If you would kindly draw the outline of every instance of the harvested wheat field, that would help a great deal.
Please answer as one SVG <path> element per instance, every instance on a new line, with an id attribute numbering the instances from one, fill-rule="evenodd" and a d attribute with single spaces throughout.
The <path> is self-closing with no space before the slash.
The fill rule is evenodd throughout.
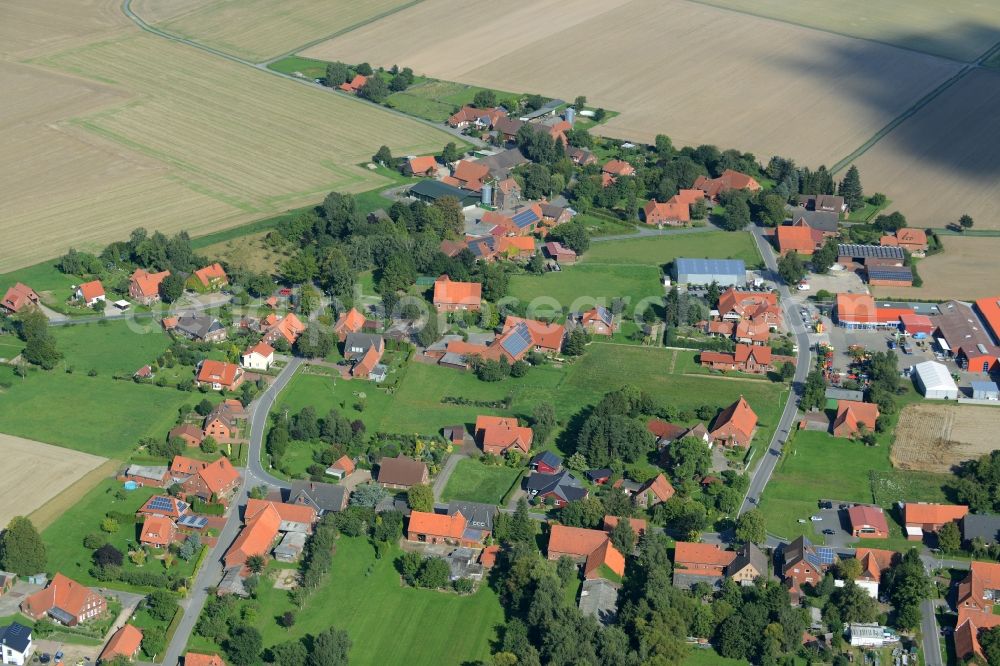
<path id="1" fill-rule="evenodd" d="M 91 42 L 103 36 L 126 29 L 133 25 L 121 11 L 121 0 L 50 0 L 44 3 L 37 0 L 4 0 L 0 5 L 0 58 L 23 58 Z M 11 98 L 7 95 L 4 102 Z"/>
<path id="2" fill-rule="evenodd" d="M 928 53 L 970 62 L 984 53 L 1000 40 L 1000 6 L 986 0 L 951 0 L 945 3 L 938 0 L 839 0 L 835 2 L 824 0 L 695 0 L 702 3 L 850 36 L 874 40 Z"/>
<path id="3" fill-rule="evenodd" d="M 0 528 L 5 527 L 11 518 L 17 515 L 28 515 L 57 496 L 76 481 L 106 462 L 105 458 L 14 436 L 0 434 L 0 450 L 3 454 L 6 469 L 17 473 L 7 474 L 4 483 L 0 485 Z"/>
<path id="4" fill-rule="evenodd" d="M 894 466 L 901 469 L 934 472 L 949 472 L 953 466 L 964 461 L 977 458 L 994 450 L 995 433 L 1000 429 L 1000 408 L 980 406 L 945 404 L 918 404 L 906 405 L 902 412 L 895 433 L 895 440 L 890 453 L 890 458 Z"/>
<path id="5" fill-rule="evenodd" d="M 904 212 L 911 226 L 942 227 L 968 212 L 976 221 L 975 228 L 1000 228 L 997 204 L 1000 200 L 1000 118 L 1000 72 L 978 68 L 964 77 L 895 129 L 855 161 L 866 187 L 889 193 L 894 207 Z"/>
<path id="6" fill-rule="evenodd" d="M 19 92 L 0 114 L 0 139 L 5 147 L 0 166 L 6 194 L 0 201 L 0 232 L 7 241 L 0 259 L 1 273 L 53 256 L 72 246 L 89 249 L 122 237 L 138 225 L 167 233 L 185 229 L 194 234 L 216 230 L 320 200 L 329 190 L 357 192 L 377 187 L 387 180 L 362 167 L 379 145 L 388 144 L 397 154 L 418 153 L 439 149 L 449 137 L 439 130 L 327 91 L 321 91 L 136 30 L 127 34 L 33 59 L 27 64 L 0 63 L 0 85 Z M 13 232 L 31 228 L 32 234 Z"/>
<path id="7" fill-rule="evenodd" d="M 903 288 L 871 287 L 872 292 L 879 298 L 903 299 L 910 298 L 943 300 L 953 298 L 969 300 L 1000 294 L 1000 273 L 997 262 L 1000 255 L 1000 237 L 949 236 L 942 236 L 944 252 L 919 261 L 918 270 L 924 286 L 917 288 Z"/>
<path id="8" fill-rule="evenodd" d="M 408 4 L 412 0 L 291 0 L 185 0 L 169 2 L 162 0 L 137 0 L 132 7 L 135 13 L 158 28 L 236 56 L 257 62 L 275 57 L 308 43 L 346 30 Z"/>
<path id="9" fill-rule="evenodd" d="M 628 2 L 579 1 L 565 18 L 565 3 L 516 1 L 505 6 L 505 17 L 518 27 L 511 39 L 489 41 L 490 49 L 477 49 L 475 58 L 457 57 L 494 29 L 488 21 L 471 28 L 459 0 L 422 3 L 302 52 L 308 57 L 412 66 L 417 73 L 507 90 L 536 92 L 571 99 L 583 93 L 591 104 L 621 112 L 596 130 L 602 134 L 651 142 L 657 133 L 667 133 L 677 145 L 713 144 L 751 151 L 764 158 L 780 153 L 806 164 L 834 163 L 857 148 L 894 117 L 958 70 L 957 63 L 868 41 L 853 39 L 680 0 L 632 0 Z"/>

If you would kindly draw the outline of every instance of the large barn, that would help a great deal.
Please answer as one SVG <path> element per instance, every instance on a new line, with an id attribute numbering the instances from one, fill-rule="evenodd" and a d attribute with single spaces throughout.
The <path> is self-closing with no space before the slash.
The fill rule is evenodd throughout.
<path id="1" fill-rule="evenodd" d="M 927 361 L 915 365 L 913 369 L 918 388 L 925 398 L 936 399 L 957 400 L 959 392 L 957 385 L 945 365 L 932 361 Z"/>
<path id="2" fill-rule="evenodd" d="M 746 269 L 744 260 L 724 259 L 709 259 L 677 258 L 674 262 L 673 268 L 674 276 L 679 284 L 707 285 L 715 282 L 720 286 L 744 286 L 746 282 Z"/>

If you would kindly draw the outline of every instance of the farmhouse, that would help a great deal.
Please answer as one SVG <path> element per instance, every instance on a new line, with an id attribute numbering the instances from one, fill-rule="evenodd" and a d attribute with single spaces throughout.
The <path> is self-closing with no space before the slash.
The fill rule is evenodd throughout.
<path id="1" fill-rule="evenodd" d="M 384 457 L 380 460 L 377 480 L 379 484 L 386 488 L 393 489 L 406 489 L 415 485 L 428 483 L 428 470 L 426 464 L 401 454 L 395 458 Z"/>
<path id="2" fill-rule="evenodd" d="M 701 351 L 699 355 L 700 366 L 722 371 L 736 371 L 753 374 L 764 374 L 774 368 L 777 359 L 772 356 L 772 351 L 770 347 L 738 343 L 735 347 L 734 352 Z"/>
<path id="3" fill-rule="evenodd" d="M 487 108 L 478 108 L 470 105 L 466 105 L 447 119 L 448 126 L 458 129 L 464 129 L 471 126 L 487 129 L 491 128 L 502 118 L 507 118 L 507 110 L 501 107 Z"/>
<path id="4" fill-rule="evenodd" d="M 100 280 L 93 280 L 79 285 L 76 289 L 74 295 L 77 300 L 81 301 L 88 306 L 92 306 L 97 303 L 106 301 L 106 296 L 104 288 Z"/>
<path id="5" fill-rule="evenodd" d="M 1000 348 L 996 345 L 988 330 L 990 319 L 986 317 L 987 325 L 983 324 L 972 309 L 966 304 L 952 300 L 938 305 L 939 314 L 935 319 L 937 326 L 935 336 L 939 345 L 955 358 L 957 364 L 967 371 L 977 373 L 988 373 L 996 369 L 1000 355 Z M 990 312 L 988 303 L 976 303 L 980 313 Z"/>
<path id="6" fill-rule="evenodd" d="M 674 559 L 673 586 L 682 589 L 689 589 L 699 582 L 703 582 L 715 588 L 719 588 L 726 575 L 726 569 L 736 558 L 737 552 L 722 550 L 719 545 L 678 541 L 675 545 Z"/>
<path id="7" fill-rule="evenodd" d="M 824 238 L 822 231 L 814 230 L 804 221 L 799 221 L 789 225 L 783 225 L 776 228 L 775 233 L 778 249 L 781 254 L 786 254 L 793 251 L 802 256 L 810 256 L 823 244 Z"/>
<path id="8" fill-rule="evenodd" d="M 567 331 L 563 325 L 518 317 L 509 314 L 504 321 L 503 333 L 508 333 L 511 329 L 523 326 L 527 329 L 530 336 L 532 348 L 540 352 L 556 354 L 560 352 Z"/>
<path id="9" fill-rule="evenodd" d="M 346 508 L 349 498 L 350 492 L 345 486 L 325 483 L 318 483 L 310 481 L 292 481 L 291 486 L 285 497 L 286 503 L 309 506 L 315 510 L 318 516 L 339 512 Z M 344 465 L 344 456 L 334 464 Z"/>
<path id="10" fill-rule="evenodd" d="M 837 412 L 832 424 L 832 432 L 834 436 L 852 438 L 857 436 L 863 427 L 870 432 L 874 432 L 879 413 L 878 407 L 873 403 L 867 403 L 850 400 L 837 400 Z"/>
<path id="11" fill-rule="evenodd" d="M 168 517 L 161 515 L 154 515 L 146 518 L 143 522 L 140 528 L 140 543 L 146 546 L 158 549 L 169 547 L 176 537 L 177 531 L 177 527 L 173 520 Z"/>
<path id="12" fill-rule="evenodd" d="M 831 549 L 823 547 L 817 548 L 807 539 L 801 536 L 783 547 L 781 551 L 781 574 L 786 583 L 793 583 L 793 589 L 801 588 L 804 584 L 816 585 L 821 581 L 825 572 L 834 562 L 836 556 Z"/>
<path id="13" fill-rule="evenodd" d="M 890 567 L 898 555 L 893 551 L 879 549 L 859 548 L 855 552 L 855 558 L 861 563 L 862 569 L 861 574 L 855 579 L 855 583 L 864 589 L 872 598 L 879 599 L 879 585 L 881 578 L 882 572 Z"/>
<path id="14" fill-rule="evenodd" d="M 220 442 L 225 442 L 239 438 L 238 422 L 247 418 L 246 412 L 241 402 L 235 399 L 227 399 L 216 406 L 206 417 L 204 424 L 204 436 L 210 436 Z"/>
<path id="15" fill-rule="evenodd" d="M 524 455 L 529 454 L 533 438 L 532 428 L 519 426 L 516 418 L 479 415 L 476 420 L 475 427 L 475 435 L 485 454 L 500 456 L 504 455 L 511 451 L 515 451 Z"/>
<path id="16" fill-rule="evenodd" d="M 129 292 L 131 298 L 141 304 L 148 305 L 160 300 L 159 291 L 159 285 L 166 277 L 170 275 L 170 271 L 163 271 L 156 273 L 151 273 L 141 268 L 137 268 L 130 277 Z"/>
<path id="17" fill-rule="evenodd" d="M 432 544 L 446 544 L 471 547 L 481 547 L 480 539 L 482 535 L 481 531 L 467 529 L 468 521 L 461 511 L 448 515 L 418 511 L 411 511 L 407 527 L 407 540 Z"/>
<path id="18" fill-rule="evenodd" d="M 863 266 L 902 266 L 905 259 L 905 253 L 901 248 L 893 246 L 858 244 L 838 244 L 838 263 L 846 267 L 850 267 L 856 264 Z"/>
<path id="19" fill-rule="evenodd" d="M 274 345 L 279 340 L 284 340 L 288 345 L 292 345 L 307 328 L 305 324 L 293 313 L 288 313 L 279 319 L 273 320 L 274 314 L 268 316 L 272 320 L 262 340 L 270 345 Z"/>
<path id="20" fill-rule="evenodd" d="M 194 277 L 203 289 L 217 289 L 229 283 L 228 277 L 223 268 L 218 262 L 194 271 Z"/>
<path id="21" fill-rule="evenodd" d="M 679 284 L 707 285 L 715 282 L 721 287 L 736 286 L 744 286 L 746 282 L 746 269 L 744 260 L 724 259 L 710 259 L 676 258 L 673 263 L 673 275 Z"/>
<path id="22" fill-rule="evenodd" d="M 682 226 L 690 222 L 691 218 L 690 206 L 697 201 L 704 198 L 704 192 L 699 189 L 683 189 L 664 203 L 660 203 L 653 200 L 649 201 L 643 208 L 644 221 L 648 225 L 657 225 Z"/>
<path id="23" fill-rule="evenodd" d="M 243 370 L 238 365 L 209 359 L 205 359 L 200 364 L 197 376 L 197 382 L 199 386 L 208 386 L 214 390 L 223 390 L 234 391 L 241 385 L 244 379 Z"/>
<path id="24" fill-rule="evenodd" d="M 709 178 L 700 175 L 693 183 L 693 188 L 702 190 L 709 199 L 714 202 L 718 200 L 719 195 L 729 190 L 748 190 L 753 193 L 760 190 L 761 186 L 753 177 L 731 169 L 727 169 L 717 178 Z"/>
<path id="25" fill-rule="evenodd" d="M 927 399 L 936 399 L 957 400 L 959 393 L 957 385 L 945 365 L 932 361 L 927 361 L 913 365 L 913 372 L 918 389 Z"/>
<path id="26" fill-rule="evenodd" d="M 309 534 L 316 519 L 316 512 L 312 507 L 300 504 L 289 504 L 262 500 L 250 499 L 245 510 L 244 517 L 245 526 L 225 554 L 223 559 L 226 569 L 245 566 L 247 559 L 253 556 L 267 557 L 280 533 L 292 533 Z"/>
<path id="27" fill-rule="evenodd" d="M 447 275 L 443 275 L 434 282 L 433 304 L 438 312 L 449 312 L 469 310 L 478 311 L 481 306 L 481 300 L 482 284 L 475 282 L 466 282 L 452 281 Z"/>
<path id="28" fill-rule="evenodd" d="M 112 661 L 117 657 L 123 657 L 131 662 L 138 654 L 143 640 L 143 631 L 130 624 L 126 623 L 117 631 L 113 635 L 98 657 L 98 661 L 104 663 Z"/>
<path id="29" fill-rule="evenodd" d="M 36 621 L 48 616 L 60 624 L 67 626 L 75 626 L 103 614 L 108 609 L 105 598 L 93 590 L 57 572 L 45 588 L 25 598 L 20 605 L 21 613 Z"/>
<path id="30" fill-rule="evenodd" d="M 525 483 L 525 489 L 531 499 L 541 501 L 558 508 L 572 501 L 583 499 L 588 496 L 588 492 L 577 479 L 567 470 L 563 470 L 555 474 L 545 474 L 533 471 Z"/>
<path id="31" fill-rule="evenodd" d="M 353 333 L 359 333 L 370 324 L 374 326 L 376 322 L 369 322 L 356 308 L 352 308 L 348 311 L 340 314 L 334 326 L 334 331 L 337 335 L 340 342 L 344 342 L 348 334 Z"/>
<path id="32" fill-rule="evenodd" d="M 575 562 L 583 564 L 585 579 L 606 578 L 610 573 L 620 578 L 624 575 L 625 561 L 624 557 L 612 544 L 608 533 L 603 531 L 557 525 L 553 525 L 549 537 L 547 556 L 550 561 L 558 560 L 561 556 L 567 556 Z"/>
<path id="33" fill-rule="evenodd" d="M 765 322 L 771 329 L 776 329 L 780 324 L 782 319 L 781 310 L 777 302 L 777 295 L 772 292 L 765 293 L 740 291 L 731 287 L 720 295 L 717 310 L 721 319 L 725 321 L 739 321 L 745 319 Z"/>
<path id="34" fill-rule="evenodd" d="M 843 197 L 838 195 L 826 195 L 828 194 L 808 195 L 803 194 L 798 197 L 799 206 L 811 211 L 825 212 L 839 214 L 847 212 L 848 208 Z"/>
<path id="35" fill-rule="evenodd" d="M 905 314 L 911 314 L 912 310 L 907 308 L 887 307 L 878 307 L 873 297 L 867 294 L 837 293 L 836 298 L 834 316 L 835 321 L 838 325 L 851 329 L 895 329 L 899 327 L 901 317 Z"/>
<path id="36" fill-rule="evenodd" d="M 889 534 L 888 524 L 883 511 L 880 507 L 858 504 L 849 508 L 847 512 L 853 536 L 863 538 L 888 538 Z"/>
<path id="37" fill-rule="evenodd" d="M 473 192 L 479 192 L 483 189 L 484 181 L 489 175 L 489 170 L 487 166 L 475 161 L 467 160 L 460 160 L 455 165 L 450 176 L 446 176 L 440 181 L 444 184 L 454 187 Z"/>
<path id="38" fill-rule="evenodd" d="M 928 248 L 927 236 L 925 230 L 906 227 L 897 230 L 894 234 L 888 235 L 883 235 L 879 240 L 881 246 L 897 246 L 911 253 L 924 253 Z"/>
<path id="39" fill-rule="evenodd" d="M 564 247 L 561 243 L 554 241 L 549 241 L 544 244 L 543 248 L 545 255 L 559 263 L 572 264 L 576 262 L 578 257 L 574 250 Z"/>
<path id="40" fill-rule="evenodd" d="M 576 318 L 588 333 L 592 335 L 612 336 L 617 328 L 612 312 L 608 309 L 599 305 L 591 309 L 579 314 Z"/>
<path id="41" fill-rule="evenodd" d="M 757 425 L 758 419 L 756 415 L 742 396 L 738 400 L 721 412 L 716 418 L 710 432 L 713 442 L 728 446 L 739 446 L 745 448 L 749 446 Z"/>
<path id="42" fill-rule="evenodd" d="M 768 575 L 768 558 L 755 544 L 749 543 L 736 552 L 736 556 L 726 568 L 726 576 L 743 586 L 751 586 L 760 578 L 766 579 Z"/>
<path id="43" fill-rule="evenodd" d="M 31 629 L 17 622 L 13 622 L 7 625 L 0 626 L 0 663 L 22 666 L 28 662 L 34 649 Z"/>
<path id="44" fill-rule="evenodd" d="M 633 496 L 633 500 L 636 505 L 645 509 L 667 501 L 674 496 L 676 492 L 674 488 L 662 473 L 647 481 L 637 490 Z"/>
<path id="45" fill-rule="evenodd" d="M 921 541 L 925 533 L 936 533 L 944 524 L 961 520 L 969 511 L 968 507 L 963 505 L 949 505 L 918 502 L 920 503 L 904 503 L 903 508 L 904 523 L 907 539 Z"/>
<path id="46" fill-rule="evenodd" d="M 175 331 L 186 338 L 199 342 L 208 342 L 213 343 L 220 342 L 226 339 L 227 335 L 226 327 L 216 318 L 208 315 L 191 313 L 175 317 L 163 318 L 164 329 Z"/>
<path id="47" fill-rule="evenodd" d="M 244 368 L 252 370 L 266 371 L 269 370 L 274 361 L 275 349 L 263 340 L 248 348 L 241 356 L 241 363 Z"/>
<path id="48" fill-rule="evenodd" d="M 215 501 L 226 504 L 229 498 L 238 487 L 241 479 L 240 475 L 227 458 L 221 457 L 212 463 L 208 463 L 181 456 L 175 456 L 171 465 L 171 474 L 175 482 L 180 484 L 184 497 L 196 497 L 206 502 Z"/>
<path id="49" fill-rule="evenodd" d="M 403 164 L 403 175 L 416 176 L 432 177 L 436 175 L 439 168 L 439 165 L 435 156 L 429 155 L 430 156 L 409 157 Z"/>
<path id="50" fill-rule="evenodd" d="M 1000 616 L 996 611 L 997 592 L 1000 588 L 1000 565 L 993 563 L 979 562 L 973 561 L 968 576 L 958 585 L 956 599 L 958 615 L 954 637 L 956 656 L 961 660 L 966 660 L 974 655 L 986 659 L 978 639 L 979 631 L 1000 625 Z"/>
<path id="51" fill-rule="evenodd" d="M 339 85 L 338 88 L 342 91 L 353 94 L 357 94 L 360 90 L 367 82 L 367 77 L 363 75 L 357 74 L 350 80 Z"/>
<path id="52" fill-rule="evenodd" d="M 4 311 L 9 314 L 16 314 L 25 308 L 37 306 L 40 301 L 39 297 L 35 291 L 22 283 L 18 282 L 8 289 L 0 303 L 0 310 Z"/>

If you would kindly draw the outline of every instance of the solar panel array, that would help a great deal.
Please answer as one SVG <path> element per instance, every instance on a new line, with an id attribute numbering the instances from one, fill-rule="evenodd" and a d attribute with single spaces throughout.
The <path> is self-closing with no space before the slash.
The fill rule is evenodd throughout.
<path id="1" fill-rule="evenodd" d="M 532 208 L 527 208 L 515 214 L 512 218 L 513 221 L 518 228 L 523 228 L 539 221 L 539 219 Z"/>
<path id="2" fill-rule="evenodd" d="M 529 329 L 525 323 L 521 322 L 512 330 L 511 334 L 505 337 L 501 343 L 504 350 L 513 357 L 516 358 L 532 345 L 532 340 Z"/>
<path id="3" fill-rule="evenodd" d="M 867 272 L 869 280 L 885 280 L 905 282 L 912 282 L 912 272 L 910 268 L 904 267 L 868 267 Z"/>
<path id="4" fill-rule="evenodd" d="M 207 525 L 209 519 L 199 516 L 188 515 L 180 518 L 177 522 L 178 525 L 189 528 L 200 529 Z"/>
<path id="5" fill-rule="evenodd" d="M 816 553 L 823 565 L 832 565 L 836 559 L 836 553 L 832 548 L 826 547 L 816 547 Z"/>
<path id="6" fill-rule="evenodd" d="M 601 319 L 606 325 L 610 326 L 612 322 L 612 316 L 610 312 L 603 306 L 597 305 L 595 309 L 596 309 L 598 315 Z"/>
<path id="7" fill-rule="evenodd" d="M 147 510 L 158 511 L 165 511 L 172 512 L 175 506 L 174 501 L 172 498 L 160 496 L 155 496 L 150 499 L 146 506 Z"/>
<path id="8" fill-rule="evenodd" d="M 904 259 L 904 253 L 901 247 L 894 246 L 870 245 L 866 244 L 838 244 L 838 256 L 848 256 L 854 258 L 873 258 L 896 259 Z"/>

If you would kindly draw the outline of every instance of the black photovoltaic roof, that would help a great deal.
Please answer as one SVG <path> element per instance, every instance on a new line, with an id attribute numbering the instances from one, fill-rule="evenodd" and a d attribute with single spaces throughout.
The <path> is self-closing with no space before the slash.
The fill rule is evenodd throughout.
<path id="1" fill-rule="evenodd" d="M 849 256 L 853 258 L 862 258 L 897 259 L 901 260 L 905 258 L 903 249 L 897 246 L 888 246 L 861 244 L 838 244 L 838 256 Z"/>

